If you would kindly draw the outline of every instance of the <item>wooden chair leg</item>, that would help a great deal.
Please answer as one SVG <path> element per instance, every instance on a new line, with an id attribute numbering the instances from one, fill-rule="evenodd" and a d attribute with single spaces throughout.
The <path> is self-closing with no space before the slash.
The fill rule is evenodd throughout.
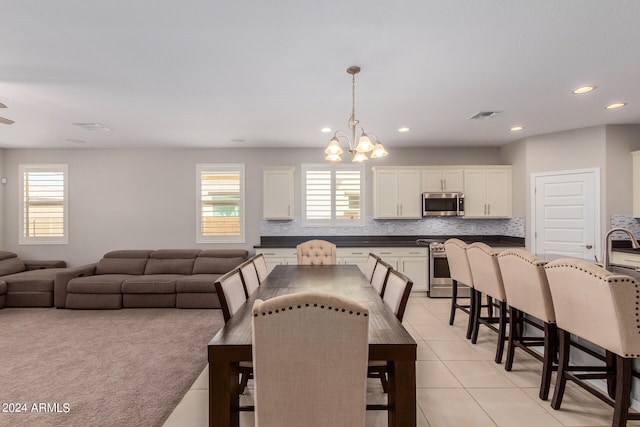
<path id="1" fill-rule="evenodd" d="M 511 371 L 513 365 L 515 350 L 515 342 L 520 339 L 520 332 L 521 328 L 516 325 L 520 322 L 520 311 L 513 307 L 509 307 L 509 335 L 508 340 L 507 355 L 505 363 L 505 371 Z"/>
<path id="2" fill-rule="evenodd" d="M 606 381 L 607 383 L 607 390 L 608 394 L 611 398 L 615 400 L 616 392 L 616 377 L 613 373 L 617 373 L 617 369 L 616 362 L 617 358 L 615 354 L 607 350 L 606 351 L 605 356 L 605 360 L 607 368 L 611 373 L 611 374 L 607 375 Z"/>
<path id="3" fill-rule="evenodd" d="M 558 329 L 559 339 L 559 363 L 556 380 L 554 393 L 551 405 L 552 409 L 559 409 L 561 405 L 567 380 L 566 372 L 569 365 L 570 341 L 570 334 L 562 329 Z"/>
<path id="4" fill-rule="evenodd" d="M 475 302 L 476 296 L 474 288 L 470 288 L 470 297 L 469 318 L 468 322 L 466 335 L 466 339 L 470 339 L 472 335 L 473 327 L 473 323 L 475 314 Z"/>
<path id="5" fill-rule="evenodd" d="M 479 329 L 479 323 L 482 306 L 482 293 L 474 289 L 475 296 L 474 300 L 475 306 L 473 310 L 473 329 L 471 337 L 471 342 L 476 345 Z"/>
<path id="6" fill-rule="evenodd" d="M 492 297 L 488 295 L 486 295 L 487 309 L 487 317 L 491 318 L 494 314 L 494 306 Z"/>
<path id="7" fill-rule="evenodd" d="M 453 325 L 455 318 L 456 311 L 457 307 L 458 284 L 456 280 L 452 280 L 452 287 L 451 308 L 449 321 L 449 325 Z"/>
<path id="8" fill-rule="evenodd" d="M 625 427 L 627 421 L 630 402 L 632 363 L 632 359 L 622 357 L 616 354 L 616 383 L 614 411 L 612 427 Z"/>
<path id="9" fill-rule="evenodd" d="M 507 309 L 507 304 L 503 301 L 499 301 L 499 311 L 498 340 L 496 352 L 495 363 L 501 363 L 502 361 L 504 350 L 504 344 L 506 340 Z"/>
<path id="10" fill-rule="evenodd" d="M 546 322 L 544 324 L 544 343 L 543 366 L 540 390 L 539 395 L 540 399 L 547 400 L 548 398 L 550 387 L 553 368 L 553 364 L 557 350 L 557 327 L 555 323 L 551 324 Z"/>

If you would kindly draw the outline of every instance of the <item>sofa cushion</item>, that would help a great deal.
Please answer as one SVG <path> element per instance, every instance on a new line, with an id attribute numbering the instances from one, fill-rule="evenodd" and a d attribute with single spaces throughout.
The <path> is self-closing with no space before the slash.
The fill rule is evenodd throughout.
<path id="1" fill-rule="evenodd" d="M 69 280 L 67 287 L 67 293 L 88 294 L 121 294 L 122 284 L 125 280 L 135 276 L 123 274 L 104 274 L 102 275 L 96 275 L 79 277 Z"/>
<path id="2" fill-rule="evenodd" d="M 2 280 L 7 282 L 8 292 L 53 292 L 53 286 L 56 273 L 66 269 L 61 268 L 53 268 L 49 269 L 44 269 L 25 271 L 2 277 Z"/>
<path id="3" fill-rule="evenodd" d="M 176 288 L 178 293 L 215 293 L 215 281 L 223 274 L 196 274 L 178 279 Z"/>
<path id="4" fill-rule="evenodd" d="M 194 260 L 200 251 L 199 249 L 194 250 L 182 249 L 167 249 L 163 250 L 157 250 L 152 252 L 145 269 L 145 275 L 158 274 L 179 274 L 186 275 L 192 273 Z"/>
<path id="5" fill-rule="evenodd" d="M 9 258 L 13 258 L 17 257 L 17 254 L 7 251 L 0 251 L 0 260 L 8 259 Z"/>
<path id="6" fill-rule="evenodd" d="M 16 257 L 14 253 L 14 257 L 5 257 L 4 259 L 0 259 L 0 276 L 3 276 L 25 271 L 26 267 L 24 263 L 21 259 Z"/>
<path id="7" fill-rule="evenodd" d="M 144 274 L 144 270 L 149 257 L 152 251 L 148 250 L 119 250 L 106 253 L 96 266 L 96 274 L 126 274 L 137 275 Z"/>
<path id="8" fill-rule="evenodd" d="M 6 282 L 0 280 L 0 295 L 5 295 L 7 292 L 7 286 Z"/>
<path id="9" fill-rule="evenodd" d="M 176 293 L 176 281 L 184 276 L 179 275 L 165 274 L 160 275 L 146 275 L 129 278 L 125 280 L 122 286 L 122 294 L 159 294 Z"/>
<path id="10" fill-rule="evenodd" d="M 198 255 L 195 261 L 193 269 L 193 274 L 224 274 L 230 271 L 239 265 L 247 258 L 248 254 L 247 250 L 218 250 L 212 249 L 210 250 L 202 250 Z"/>

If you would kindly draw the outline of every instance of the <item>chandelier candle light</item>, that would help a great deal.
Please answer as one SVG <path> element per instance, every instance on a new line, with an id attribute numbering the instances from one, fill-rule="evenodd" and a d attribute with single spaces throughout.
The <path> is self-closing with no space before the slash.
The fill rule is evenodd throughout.
<path id="1" fill-rule="evenodd" d="M 368 159 L 367 153 L 370 153 L 371 158 L 378 158 L 386 156 L 388 154 L 379 140 L 374 134 L 367 134 L 362 127 L 358 127 L 360 121 L 355 118 L 355 75 L 361 71 L 360 67 L 356 66 L 352 66 L 347 69 L 347 73 L 352 75 L 352 110 L 348 125 L 351 135 L 341 130 L 335 132 L 325 151 L 327 155 L 326 160 L 333 161 L 342 161 L 341 155 L 343 151 L 340 145 L 340 139 L 346 140 L 348 146 L 348 150 L 352 155 L 352 162 L 362 162 Z M 375 139 L 375 144 L 372 143 L 371 138 Z"/>

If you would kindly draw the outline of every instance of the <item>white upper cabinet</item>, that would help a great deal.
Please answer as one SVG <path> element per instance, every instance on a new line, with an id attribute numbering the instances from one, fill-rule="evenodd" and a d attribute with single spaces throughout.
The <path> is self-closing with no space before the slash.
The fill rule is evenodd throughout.
<path id="1" fill-rule="evenodd" d="M 633 218 L 640 218 L 640 151 L 632 151 L 633 171 Z"/>
<path id="2" fill-rule="evenodd" d="M 499 167 L 494 166 L 489 168 L 480 168 L 468 169 L 464 171 L 465 193 L 465 218 L 507 218 L 512 216 L 512 187 L 511 166 Z"/>
<path id="3" fill-rule="evenodd" d="M 422 170 L 422 192 L 464 192 L 463 169 L 450 169 L 428 168 Z"/>
<path id="4" fill-rule="evenodd" d="M 373 194 L 374 214 L 374 218 L 379 219 L 414 219 L 422 217 L 421 200 L 421 179 L 420 170 L 406 169 L 380 169 L 372 167 L 374 178 Z"/>
<path id="5" fill-rule="evenodd" d="M 279 168 L 277 169 L 265 169 L 263 172 L 263 218 L 269 220 L 288 220 L 293 219 L 294 211 L 294 168 Z"/>

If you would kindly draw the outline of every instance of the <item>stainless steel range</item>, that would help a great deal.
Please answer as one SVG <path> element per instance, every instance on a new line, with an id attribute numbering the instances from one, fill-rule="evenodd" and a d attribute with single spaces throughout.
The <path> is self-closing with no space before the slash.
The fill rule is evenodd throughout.
<path id="1" fill-rule="evenodd" d="M 450 298 L 452 295 L 452 281 L 444 245 L 442 242 L 431 241 L 429 244 L 429 282 L 427 296 L 434 298 Z M 458 297 L 468 297 L 470 294 L 470 290 L 467 286 L 461 285 L 458 288 Z"/>

